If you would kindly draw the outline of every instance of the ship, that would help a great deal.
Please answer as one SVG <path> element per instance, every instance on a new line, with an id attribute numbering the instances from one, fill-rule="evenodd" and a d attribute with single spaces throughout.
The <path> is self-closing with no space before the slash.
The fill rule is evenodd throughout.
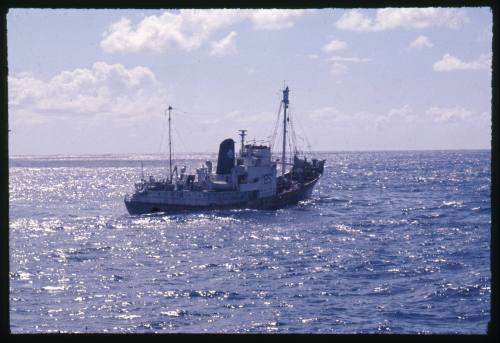
<path id="1" fill-rule="evenodd" d="M 169 139 L 169 174 L 167 178 L 158 180 L 151 176 L 146 180 L 142 174 L 141 180 L 135 183 L 135 193 L 125 195 L 124 203 L 129 214 L 136 215 L 155 213 L 171 213 L 191 211 L 242 209 L 274 210 L 294 205 L 311 197 L 314 188 L 323 174 L 325 161 L 313 158 L 308 160 L 304 153 L 301 158 L 298 150 L 290 151 L 287 157 L 287 134 L 290 119 L 287 112 L 289 107 L 289 89 L 287 85 L 282 91 L 283 95 L 280 105 L 275 130 L 280 125 L 281 109 L 283 109 L 283 127 L 281 157 L 273 160 L 272 147 L 274 139 L 269 144 L 245 143 L 246 130 L 238 130 L 241 139 L 239 153 L 235 151 L 236 142 L 230 137 L 220 142 L 216 168 L 213 172 L 212 162 L 208 160 L 193 174 L 186 173 L 186 167 L 178 168 L 172 164 L 171 123 L 171 106 L 168 107 Z"/>

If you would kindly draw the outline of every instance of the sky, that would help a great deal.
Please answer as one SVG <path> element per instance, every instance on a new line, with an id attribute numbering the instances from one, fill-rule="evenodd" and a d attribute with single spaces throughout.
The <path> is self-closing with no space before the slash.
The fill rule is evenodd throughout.
<path id="1" fill-rule="evenodd" d="M 299 10 L 256 9 L 252 10 L 227 9 L 199 10 L 11 9 L 7 15 L 9 124 L 9 155 L 16 155 L 162 153 L 167 152 L 166 109 L 171 104 L 173 148 L 177 152 L 216 152 L 221 141 L 226 138 L 238 140 L 237 129 L 247 129 L 249 140 L 269 141 L 275 126 L 284 84 L 290 88 L 290 112 L 299 144 L 304 150 L 323 151 L 461 149 L 489 149 L 491 144 L 491 95 L 492 14 L 489 8 L 462 8 L 303 9 Z"/>

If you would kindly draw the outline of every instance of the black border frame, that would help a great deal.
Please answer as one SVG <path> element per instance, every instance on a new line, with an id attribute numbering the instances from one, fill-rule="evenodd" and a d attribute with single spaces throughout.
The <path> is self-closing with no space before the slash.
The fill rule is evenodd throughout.
<path id="1" fill-rule="evenodd" d="M 92 8 L 101 9 L 112 8 L 121 9 L 194 8 L 356 8 L 408 7 L 490 7 L 493 15 L 492 64 L 492 98 L 491 181 L 491 241 L 490 245 L 491 291 L 491 315 L 486 335 L 454 335 L 432 334 L 428 335 L 394 334 L 279 334 L 276 335 L 297 336 L 289 338 L 323 338 L 341 340 L 377 339 L 396 342 L 409 338 L 425 339 L 427 341 L 449 339 L 455 341 L 468 340 L 497 342 L 499 337 L 498 307 L 498 243 L 499 213 L 500 205 L 498 195 L 499 172 L 494 166 L 498 166 L 499 156 L 498 78 L 498 1 L 492 0 L 467 1 L 463 0 L 427 0 L 391 1 L 347 0 L 329 1 L 321 0 L 283 1 L 272 0 L 240 1 L 215 0 L 205 3 L 199 0 L 175 1 L 147 0 L 140 1 L 120 0 L 76 0 L 72 1 L 54 0 L 3 0 L 0 4 L 0 92 L 1 96 L 0 127 L 0 268 L 0 336 L 10 341 L 35 340 L 65 341 L 69 339 L 80 339 L 84 341 L 95 339 L 118 339 L 129 338 L 133 339 L 198 338 L 236 338 L 253 334 L 106 334 L 10 334 L 9 294 L 9 187 L 8 90 L 7 86 L 8 66 L 7 33 L 7 15 L 9 8 L 66 8 L 77 9 Z M 277 334 L 257 334 L 268 336 Z"/>

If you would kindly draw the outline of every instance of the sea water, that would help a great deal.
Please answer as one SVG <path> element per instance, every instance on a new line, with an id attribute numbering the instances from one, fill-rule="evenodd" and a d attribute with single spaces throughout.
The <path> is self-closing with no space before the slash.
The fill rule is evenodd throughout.
<path id="1" fill-rule="evenodd" d="M 485 333 L 490 316 L 490 241 L 491 219 L 490 195 L 491 175 L 489 150 L 464 151 L 352 152 L 317 153 L 315 157 L 327 160 L 324 175 L 308 201 L 277 211 L 243 210 L 212 211 L 183 214 L 130 216 L 122 200 L 140 178 L 142 160 L 145 176 L 166 177 L 168 165 L 163 156 L 89 156 L 11 157 L 9 162 L 10 210 L 10 320 L 12 333 L 51 332 L 173 332 L 381 333 Z M 192 170 L 216 155 L 177 155 L 174 163 Z"/>

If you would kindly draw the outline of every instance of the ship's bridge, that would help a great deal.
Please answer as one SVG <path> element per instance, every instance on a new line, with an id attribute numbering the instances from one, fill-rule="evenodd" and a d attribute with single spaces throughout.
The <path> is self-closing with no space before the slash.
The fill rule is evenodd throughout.
<path id="1" fill-rule="evenodd" d="M 271 163 L 271 152 L 270 147 L 263 145 L 247 144 L 249 145 L 245 145 L 245 148 L 241 155 L 241 158 L 238 160 L 238 164 L 248 166 L 269 166 Z"/>

